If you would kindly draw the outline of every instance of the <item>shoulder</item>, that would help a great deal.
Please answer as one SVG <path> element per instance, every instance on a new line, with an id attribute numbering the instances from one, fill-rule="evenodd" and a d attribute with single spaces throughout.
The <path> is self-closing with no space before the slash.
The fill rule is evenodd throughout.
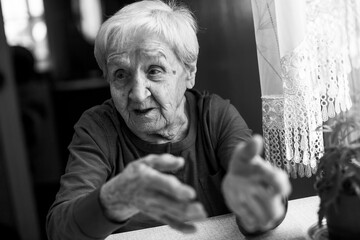
<path id="1" fill-rule="evenodd" d="M 223 110 L 224 108 L 228 108 L 231 105 L 229 100 L 223 98 L 216 94 L 208 92 L 209 91 L 203 91 L 201 92 L 195 89 L 190 89 L 192 90 L 188 90 L 187 95 L 190 100 L 192 104 L 196 104 L 201 112 L 211 112 L 215 111 L 218 112 L 218 110 Z"/>
<path id="2" fill-rule="evenodd" d="M 71 142 L 69 146 L 70 151 L 75 152 L 78 157 L 81 152 L 91 150 L 92 153 L 97 152 L 99 155 L 104 156 L 103 161 L 109 161 L 113 164 L 117 150 L 117 144 L 118 134 L 117 127 L 119 123 L 117 112 L 111 100 L 106 100 L 103 104 L 92 107 L 84 112 L 74 127 L 75 131 Z M 87 146 L 86 149 L 82 147 Z"/>
<path id="3" fill-rule="evenodd" d="M 240 115 L 232 104 L 231 104 L 229 99 L 225 99 L 218 95 L 207 91 L 203 91 L 201 92 L 197 90 L 191 90 L 187 91 L 187 96 L 192 96 L 187 98 L 190 100 L 190 104 L 193 104 L 197 106 L 198 115 L 201 119 L 214 121 L 219 120 L 226 116 L 235 115 Z"/>
<path id="4" fill-rule="evenodd" d="M 102 104 L 94 106 L 90 108 L 83 113 L 83 115 L 100 116 L 107 117 L 112 116 L 116 110 L 116 109 L 112 100 L 113 99 L 109 99 L 105 101 Z"/>
<path id="5" fill-rule="evenodd" d="M 95 129 L 101 129 L 105 133 L 109 134 L 111 133 L 115 133 L 115 126 L 119 124 L 119 120 L 117 114 L 117 112 L 112 99 L 108 99 L 100 105 L 97 105 L 85 111 L 80 118 L 76 124 L 74 128 L 85 128 L 90 130 Z"/>
<path id="6" fill-rule="evenodd" d="M 225 99 L 216 94 L 212 94 L 208 92 L 200 92 L 196 90 L 192 90 L 187 94 L 192 94 L 193 104 L 197 104 L 197 112 L 198 118 L 202 127 L 208 129 L 209 132 L 215 134 L 217 139 L 229 132 L 229 134 L 235 134 L 235 133 L 240 135 L 244 133 L 248 134 L 249 129 L 245 121 L 238 111 L 231 103 L 229 99 Z"/>

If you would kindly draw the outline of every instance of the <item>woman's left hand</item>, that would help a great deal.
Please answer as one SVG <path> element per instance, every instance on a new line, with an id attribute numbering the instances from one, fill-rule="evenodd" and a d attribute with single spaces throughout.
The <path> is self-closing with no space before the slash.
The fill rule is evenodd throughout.
<path id="1" fill-rule="evenodd" d="M 274 227 L 279 220 L 284 216 L 285 212 L 284 198 L 290 194 L 291 190 L 291 186 L 287 175 L 280 169 L 272 166 L 258 155 L 262 150 L 262 138 L 259 136 L 255 136 L 247 143 L 241 143 L 237 146 L 230 162 L 228 172 L 222 183 L 222 189 L 227 205 L 238 217 L 242 227 L 249 233 L 268 230 Z"/>

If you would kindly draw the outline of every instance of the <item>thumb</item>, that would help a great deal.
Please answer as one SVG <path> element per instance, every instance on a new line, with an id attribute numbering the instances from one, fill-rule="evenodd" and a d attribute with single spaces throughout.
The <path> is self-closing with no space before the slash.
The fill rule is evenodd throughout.
<path id="1" fill-rule="evenodd" d="M 245 164 L 250 163 L 255 156 L 261 154 L 263 147 L 263 140 L 261 136 L 257 134 L 256 134 L 247 142 L 242 142 L 237 145 L 233 153 L 231 161 L 229 170 L 234 173 L 235 172 L 237 172 L 243 168 L 243 164 Z"/>
<path id="2" fill-rule="evenodd" d="M 159 171 L 174 171 L 179 169 L 183 166 L 185 162 L 183 158 L 181 157 L 177 157 L 173 155 L 169 154 L 163 154 L 159 155 L 151 154 L 146 156 L 139 161 L 141 161 L 148 166 Z"/>

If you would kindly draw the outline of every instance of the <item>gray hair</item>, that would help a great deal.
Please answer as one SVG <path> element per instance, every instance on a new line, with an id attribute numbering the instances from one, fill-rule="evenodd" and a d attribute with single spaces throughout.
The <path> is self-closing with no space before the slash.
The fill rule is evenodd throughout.
<path id="1" fill-rule="evenodd" d="M 122 8 L 106 21 L 102 25 L 96 37 L 94 53 L 98 64 L 102 71 L 104 76 L 107 77 L 107 59 L 110 53 L 117 49 L 121 49 L 125 42 L 140 30 L 144 30 L 150 33 L 155 33 L 167 42 L 181 62 L 186 66 L 196 63 L 199 51 L 199 46 L 197 38 L 197 24 L 191 12 L 188 8 L 176 4 L 175 1 L 171 1 L 167 4 L 159 0 L 146 0 L 130 4 Z"/>

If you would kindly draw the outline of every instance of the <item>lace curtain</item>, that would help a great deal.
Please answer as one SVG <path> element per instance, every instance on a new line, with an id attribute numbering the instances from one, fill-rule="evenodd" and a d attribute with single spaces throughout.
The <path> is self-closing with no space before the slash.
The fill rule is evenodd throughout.
<path id="1" fill-rule="evenodd" d="M 350 109 L 352 105 L 350 94 L 349 79 L 352 69 L 360 68 L 360 1 L 355 0 L 252 0 L 252 7 L 254 22 L 262 97 L 263 125 L 263 131 L 265 142 L 265 158 L 273 164 L 287 171 L 293 178 L 305 176 L 309 177 L 316 172 L 318 159 L 322 156 L 324 149 L 322 132 L 317 130 L 324 122 L 341 112 Z"/>

